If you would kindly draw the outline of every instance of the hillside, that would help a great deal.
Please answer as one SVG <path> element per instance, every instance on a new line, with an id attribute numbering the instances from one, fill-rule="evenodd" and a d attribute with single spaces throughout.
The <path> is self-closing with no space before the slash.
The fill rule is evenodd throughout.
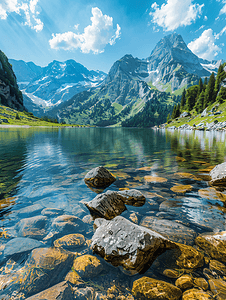
<path id="1" fill-rule="evenodd" d="M 16 77 L 6 55 L 0 50 L 0 104 L 22 111 L 26 109 L 25 108 L 23 104 L 23 97 L 21 92 L 18 87 Z"/>

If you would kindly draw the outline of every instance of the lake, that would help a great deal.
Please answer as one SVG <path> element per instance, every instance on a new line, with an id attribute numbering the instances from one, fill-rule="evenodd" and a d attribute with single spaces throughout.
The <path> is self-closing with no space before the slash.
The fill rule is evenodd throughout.
<path id="1" fill-rule="evenodd" d="M 93 233 L 93 222 L 88 210 L 84 203 L 91 201 L 97 194 L 84 184 L 84 177 L 89 170 L 98 166 L 104 166 L 118 179 L 106 190 L 117 191 L 127 189 L 136 189 L 142 192 L 146 199 L 146 203 L 140 207 L 131 206 L 127 205 L 127 210 L 122 213 L 123 217 L 139 225 L 148 226 L 176 242 L 192 246 L 197 235 L 207 232 L 219 232 L 225 230 L 225 207 L 223 203 L 218 197 L 216 191 L 208 185 L 208 173 L 215 165 L 225 161 L 226 149 L 225 145 L 226 141 L 225 132 L 181 131 L 169 131 L 149 129 L 115 128 L 0 128 L 0 229 L 7 234 L 1 234 L 1 270 L 3 279 L 19 273 L 31 251 L 19 252 L 6 257 L 4 253 L 5 245 L 11 240 L 18 237 L 32 238 L 42 243 L 43 247 L 49 247 L 53 246 L 53 240 L 47 238 L 51 231 L 53 220 L 61 215 L 76 216 L 84 222 L 83 236 L 87 242 L 77 251 L 81 254 L 93 254 L 89 246 Z M 140 278 L 141 274 L 130 274 L 118 268 L 104 262 L 108 277 L 102 270 L 101 276 L 93 276 L 92 279 L 83 280 L 81 287 L 84 291 L 89 286 L 92 293 L 100 293 L 117 294 L 111 290 L 113 285 L 118 289 L 117 297 L 106 299 L 124 299 L 118 297 L 124 295 L 125 299 L 133 299 L 129 291 L 135 279 Z M 144 276 L 150 276 L 172 283 L 172 279 L 163 275 L 158 264 L 154 263 Z M 10 295 L 19 291 L 19 282 L 8 281 L 0 295 Z M 39 228 L 27 230 L 23 219 L 39 217 L 42 222 Z M 10 272 L 6 273 L 6 266 L 11 266 Z M 167 224 L 172 227 L 164 229 Z M 175 229 L 177 224 L 183 226 Z"/>

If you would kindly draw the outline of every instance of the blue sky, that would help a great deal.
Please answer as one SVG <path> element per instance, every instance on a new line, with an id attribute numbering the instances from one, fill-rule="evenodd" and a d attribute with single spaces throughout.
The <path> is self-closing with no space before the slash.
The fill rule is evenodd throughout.
<path id="1" fill-rule="evenodd" d="M 174 32 L 181 34 L 184 40 L 191 50 L 200 57 L 207 59 L 226 59 L 226 0 L 210 0 L 206 2 L 199 0 L 166 0 L 162 1 L 112 0 L 98 0 L 94 1 L 88 0 L 0 0 L 0 49 L 10 58 L 27 61 L 32 61 L 39 66 L 45 66 L 53 60 L 64 61 L 68 59 L 73 59 L 90 69 L 108 72 L 113 63 L 126 54 L 131 54 L 135 57 L 144 58 L 148 57 L 158 41 L 164 36 Z"/>

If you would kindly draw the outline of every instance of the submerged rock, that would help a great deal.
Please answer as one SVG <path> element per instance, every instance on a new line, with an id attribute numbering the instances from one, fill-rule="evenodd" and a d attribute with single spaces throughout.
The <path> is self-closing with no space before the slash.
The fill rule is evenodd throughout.
<path id="1" fill-rule="evenodd" d="M 226 263 L 226 231 L 215 234 L 203 234 L 199 236 L 195 239 L 195 243 L 201 248 L 211 257 L 222 262 Z"/>
<path id="2" fill-rule="evenodd" d="M 48 220 L 46 216 L 36 216 L 34 217 L 33 217 L 22 219 L 16 224 L 15 228 L 18 232 L 18 236 L 28 237 L 40 239 L 44 237 L 46 234 L 46 228 L 47 222 Z"/>
<path id="3" fill-rule="evenodd" d="M 81 300 L 93 300 L 95 299 L 98 300 L 102 298 L 95 298 L 95 290 L 91 287 L 87 287 L 85 288 L 75 288 L 74 293 L 74 299 Z M 103 297 L 102 299 L 104 299 Z"/>
<path id="4" fill-rule="evenodd" d="M 140 225 L 148 228 L 152 230 L 156 231 L 161 234 L 165 237 L 175 242 L 184 243 L 191 245 L 193 244 L 196 235 L 195 231 L 177 222 L 165 219 L 162 219 L 151 216 L 148 216 L 143 218 L 140 224 Z"/>
<path id="5" fill-rule="evenodd" d="M 67 273 L 71 267 L 73 261 L 74 255 L 60 248 L 50 247 L 52 248 L 38 248 L 33 250 L 25 264 L 23 274 L 21 274 L 21 289 L 27 296 L 32 295 L 50 287 L 51 286 L 60 282 L 64 277 Z"/>
<path id="6" fill-rule="evenodd" d="M 194 286 L 192 277 L 190 275 L 186 274 L 187 275 L 183 275 L 176 280 L 175 284 L 178 288 L 182 289 L 186 289 L 190 288 Z"/>
<path id="7" fill-rule="evenodd" d="M 87 203 L 85 203 L 91 214 L 94 218 L 104 218 L 108 220 L 112 219 L 117 216 L 121 214 L 122 212 L 126 210 L 126 207 L 123 200 L 122 201 L 122 196 L 117 192 L 112 191 L 108 191 L 105 193 L 97 195 L 94 199 Z"/>
<path id="8" fill-rule="evenodd" d="M 87 185 L 96 188 L 105 188 L 111 185 L 116 179 L 107 169 L 101 166 L 93 169 L 88 172 L 85 177 L 84 180 Z"/>
<path id="9" fill-rule="evenodd" d="M 210 184 L 215 186 L 226 186 L 226 162 L 223 163 L 218 165 L 216 165 L 210 172 L 211 179 Z"/>
<path id="10" fill-rule="evenodd" d="M 97 257 L 90 255 L 83 255 L 81 256 L 76 258 L 73 263 L 73 269 L 77 272 L 79 276 L 87 278 L 88 277 L 92 277 L 96 276 L 103 270 L 103 266 L 99 259 Z"/>
<path id="11" fill-rule="evenodd" d="M 54 246 L 56 247 L 60 247 L 66 250 L 68 250 L 72 251 L 84 245 L 85 245 L 85 239 L 83 235 L 81 234 L 68 234 L 70 235 L 66 235 L 61 238 L 58 239 L 54 241 Z"/>
<path id="12" fill-rule="evenodd" d="M 115 266 L 122 266 L 126 269 L 131 269 L 139 272 L 148 268 L 151 263 L 155 260 L 155 258 L 167 249 L 176 248 L 175 244 L 159 234 L 149 229 L 137 225 L 120 216 L 119 216 L 110 221 L 103 219 L 96 219 L 94 223 L 97 229 L 92 238 L 91 248 L 108 262 Z"/>
<path id="13" fill-rule="evenodd" d="M 75 216 L 71 215 L 63 215 L 56 218 L 55 218 L 51 226 L 51 230 L 48 235 L 44 238 L 44 240 L 48 240 L 50 239 L 54 240 L 68 234 L 75 233 L 81 233 L 85 231 L 86 229 L 87 224 L 86 224 L 79 218 Z"/>
<path id="14" fill-rule="evenodd" d="M 65 281 L 63 281 L 35 295 L 25 299 L 28 300 L 47 300 L 45 299 L 52 300 L 71 300 L 75 299 L 73 293 L 72 287 Z"/>
<path id="15" fill-rule="evenodd" d="M 194 281 L 194 285 L 201 288 L 201 289 L 206 290 L 207 290 L 209 286 L 207 281 L 203 278 L 195 278 Z"/>
<path id="16" fill-rule="evenodd" d="M 193 300 L 191 299 L 200 300 L 213 300 L 214 298 L 208 293 L 198 289 L 193 288 L 195 289 L 192 289 L 188 290 L 183 293 L 182 300 Z"/>
<path id="17" fill-rule="evenodd" d="M 137 299 L 143 300 L 147 299 L 156 300 L 160 299 L 169 300 L 176 300 L 180 298 L 182 294 L 181 290 L 175 286 L 169 283 L 151 278 L 147 277 L 143 277 L 133 282 L 132 292 L 133 294 Z"/>
<path id="18" fill-rule="evenodd" d="M 36 240 L 29 238 L 17 237 L 19 238 L 15 238 L 6 243 L 4 251 L 4 256 L 10 256 L 21 253 L 27 252 L 39 247 L 43 246 L 44 245 L 40 242 Z"/>
<path id="19" fill-rule="evenodd" d="M 145 203 L 146 198 L 145 197 L 140 191 L 133 189 L 129 190 L 124 190 L 119 192 L 119 193 L 122 197 L 122 199 L 126 205 L 130 205 L 139 207 L 144 205 Z"/>
<path id="20" fill-rule="evenodd" d="M 216 298 L 216 299 L 221 300 L 222 300 L 226 299 L 226 282 L 224 280 L 216 279 L 213 279 L 209 280 L 209 282 L 210 288 L 212 292 Z"/>

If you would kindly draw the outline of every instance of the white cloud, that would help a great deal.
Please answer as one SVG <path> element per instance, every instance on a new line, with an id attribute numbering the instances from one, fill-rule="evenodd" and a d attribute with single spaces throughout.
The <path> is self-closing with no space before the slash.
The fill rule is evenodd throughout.
<path id="1" fill-rule="evenodd" d="M 221 9 L 219 14 L 221 15 L 222 14 L 226 14 L 226 4 L 225 4 L 222 9 Z"/>
<path id="2" fill-rule="evenodd" d="M 92 52 L 96 54 L 103 52 L 106 45 L 108 44 L 113 45 L 120 36 L 121 30 L 120 26 L 117 23 L 117 27 L 116 32 L 113 28 L 113 18 L 109 16 L 103 14 L 99 8 L 96 7 L 92 9 L 91 25 L 84 28 L 84 32 L 80 34 L 77 34 L 71 31 L 59 34 L 52 35 L 52 39 L 49 40 L 50 47 L 53 49 L 58 49 L 71 50 L 80 48 L 83 53 L 87 53 Z"/>
<path id="3" fill-rule="evenodd" d="M 215 44 L 216 38 L 213 34 L 213 30 L 212 29 L 208 29 L 204 31 L 203 32 L 200 37 L 189 43 L 188 46 L 189 49 L 198 56 L 204 59 L 212 60 L 216 57 L 220 51 L 221 53 L 221 48 Z"/>
<path id="4" fill-rule="evenodd" d="M 159 9 L 159 5 L 156 2 L 152 4 L 152 8 L 155 12 L 150 12 L 150 16 L 152 17 L 152 22 L 163 28 L 166 31 L 172 31 L 176 29 L 181 26 L 185 26 L 190 25 L 194 20 L 195 22 L 196 18 L 200 16 L 202 8 L 204 4 L 201 5 L 197 4 L 192 4 L 193 0 L 183 0 L 185 1 L 177 0 L 167 0 L 167 4 L 162 4 L 162 5 Z"/>
<path id="5" fill-rule="evenodd" d="M 6 20 L 9 14 L 11 13 L 15 13 L 24 17 L 25 21 L 24 25 L 26 25 L 38 32 L 39 31 L 43 30 L 43 25 L 42 21 L 38 18 L 39 13 L 37 10 L 37 5 L 39 0 L 1 0 L 0 7 L 0 19 Z"/>

